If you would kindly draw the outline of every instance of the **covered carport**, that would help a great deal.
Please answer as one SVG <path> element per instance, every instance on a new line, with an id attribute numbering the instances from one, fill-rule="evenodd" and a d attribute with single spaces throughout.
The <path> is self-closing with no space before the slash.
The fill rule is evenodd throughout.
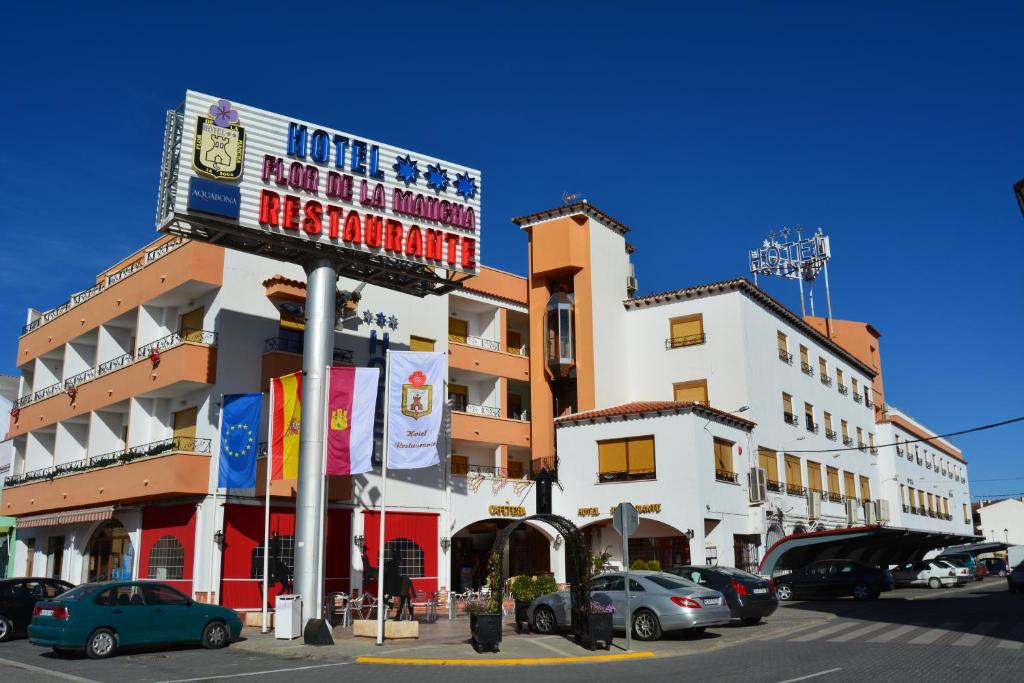
<path id="1" fill-rule="evenodd" d="M 850 559 L 874 566 L 886 566 L 921 560 L 928 551 L 964 543 L 972 537 L 955 534 L 947 534 L 878 526 L 857 527 L 792 534 L 779 540 L 768 549 L 761 562 L 759 572 L 765 576 L 772 576 L 799 568 L 819 560 L 832 559 Z"/>
<path id="2" fill-rule="evenodd" d="M 999 542 L 980 542 L 947 547 L 937 556 L 940 557 L 959 554 L 969 554 L 976 558 L 980 555 L 985 554 L 989 554 L 1006 551 L 1010 544 Z"/>

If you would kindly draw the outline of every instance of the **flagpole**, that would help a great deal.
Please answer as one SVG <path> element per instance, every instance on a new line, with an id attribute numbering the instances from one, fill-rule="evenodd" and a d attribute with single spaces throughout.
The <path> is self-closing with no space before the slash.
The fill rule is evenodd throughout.
<path id="1" fill-rule="evenodd" d="M 377 584 L 377 637 L 376 644 L 382 647 L 384 639 L 384 611 L 385 607 L 383 603 L 384 587 L 384 563 L 387 468 L 390 439 L 389 430 L 389 419 L 391 396 L 390 378 L 391 374 L 391 350 L 386 350 L 384 415 L 383 426 L 384 437 L 382 447 L 382 474 L 378 546 Z"/>
<path id="2" fill-rule="evenodd" d="M 268 432 L 268 439 L 266 459 L 265 511 L 264 518 L 263 569 L 263 593 L 261 634 L 269 632 L 268 625 L 269 583 L 268 579 L 269 559 L 269 532 L 270 510 L 270 494 L 272 478 L 273 423 L 274 409 L 274 380 L 272 377 L 269 381 Z"/>
<path id="3" fill-rule="evenodd" d="M 326 473 L 327 475 L 327 450 L 330 425 L 329 421 L 328 408 L 330 398 L 331 366 L 327 366 L 325 372 L 325 386 L 323 408 L 323 422 L 325 433 L 323 441 L 322 468 L 322 489 L 323 497 L 322 508 L 323 512 L 319 525 L 319 548 L 317 568 L 317 596 L 322 618 L 325 589 L 325 571 L 324 566 L 325 546 L 325 529 L 328 512 L 327 502 L 328 498 Z"/>
<path id="4" fill-rule="evenodd" d="M 211 537 L 209 571 L 209 578 L 207 600 L 208 604 L 219 604 L 219 589 L 217 592 L 217 600 L 215 603 L 213 597 L 214 593 L 214 558 L 216 546 L 217 521 L 219 485 L 220 465 L 221 452 L 223 449 L 223 444 L 219 443 L 215 466 L 213 503 L 211 527 Z M 223 428 L 224 395 L 221 393 L 221 412 L 218 429 Z"/>

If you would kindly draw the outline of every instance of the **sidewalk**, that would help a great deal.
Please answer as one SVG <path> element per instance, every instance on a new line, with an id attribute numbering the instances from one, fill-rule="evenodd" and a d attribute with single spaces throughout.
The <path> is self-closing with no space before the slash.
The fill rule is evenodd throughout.
<path id="1" fill-rule="evenodd" d="M 390 640 L 378 648 L 373 638 L 354 638 L 351 628 L 334 628 L 335 645 L 329 646 L 306 646 L 301 638 L 292 641 L 275 639 L 273 633 L 261 634 L 258 628 L 245 628 L 242 633 L 243 640 L 234 644 L 231 648 L 284 657 L 332 661 L 358 661 L 362 663 L 403 664 L 489 665 L 571 663 L 606 663 L 646 657 L 685 656 L 733 646 L 771 634 L 776 635 L 827 620 L 834 616 L 780 609 L 766 624 L 753 627 L 732 626 L 717 629 L 695 636 L 679 633 L 667 633 L 663 639 L 655 642 L 633 641 L 631 652 L 625 652 L 625 635 L 618 632 L 610 650 L 590 651 L 578 645 L 570 634 L 547 635 L 516 633 L 511 616 L 506 619 L 499 653 L 476 653 L 470 642 L 469 619 L 464 614 L 450 621 L 443 615 L 434 623 L 420 622 L 420 636 L 416 639 Z"/>

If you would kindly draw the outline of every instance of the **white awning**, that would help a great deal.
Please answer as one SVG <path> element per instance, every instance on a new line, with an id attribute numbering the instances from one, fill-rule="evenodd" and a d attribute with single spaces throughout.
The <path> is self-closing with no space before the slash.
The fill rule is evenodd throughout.
<path id="1" fill-rule="evenodd" d="M 71 510 L 21 517 L 17 518 L 16 528 L 20 529 L 71 524 L 85 522 L 102 521 L 111 519 L 114 509 L 112 505 L 100 507 Z"/>

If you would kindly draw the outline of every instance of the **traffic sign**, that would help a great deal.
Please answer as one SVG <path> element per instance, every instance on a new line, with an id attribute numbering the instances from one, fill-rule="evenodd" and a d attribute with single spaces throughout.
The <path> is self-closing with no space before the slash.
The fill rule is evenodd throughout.
<path id="1" fill-rule="evenodd" d="M 638 512 L 631 502 L 623 502 L 616 506 L 613 515 L 613 526 L 622 536 L 628 536 L 635 532 L 638 527 L 639 521 L 639 516 Z"/>

